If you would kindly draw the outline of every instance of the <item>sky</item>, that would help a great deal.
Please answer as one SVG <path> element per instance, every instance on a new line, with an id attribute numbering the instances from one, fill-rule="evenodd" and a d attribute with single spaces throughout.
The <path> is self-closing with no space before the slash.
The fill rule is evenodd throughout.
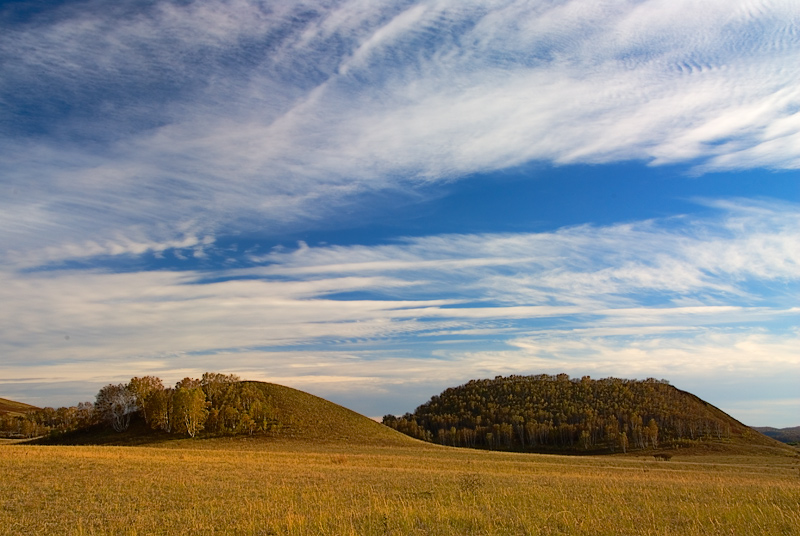
<path id="1" fill-rule="evenodd" d="M 800 425 L 800 34 L 800 5 L 794 0 L 625 0 L 213 1 L 20 0 L 0 2 L 0 396 L 41 406 L 70 405 L 93 399 L 100 387 L 148 374 L 170 383 L 211 370 L 300 388 L 372 417 L 409 412 L 442 390 L 478 378 L 530 374 L 663 379 L 712 403 L 748 425 L 784 427 Z"/>

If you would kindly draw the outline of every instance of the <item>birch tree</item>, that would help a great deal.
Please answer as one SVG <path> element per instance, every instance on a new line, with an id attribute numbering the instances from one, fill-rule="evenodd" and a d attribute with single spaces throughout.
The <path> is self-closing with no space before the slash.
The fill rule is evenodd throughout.
<path id="1" fill-rule="evenodd" d="M 178 431 L 187 433 L 190 437 L 194 437 L 203 429 L 208 413 L 206 397 L 202 389 L 198 387 L 192 388 L 181 387 L 175 390 L 173 406 L 173 413 L 175 417 L 175 426 Z"/>
<path id="2" fill-rule="evenodd" d="M 96 398 L 95 409 L 100 415 L 101 419 L 109 423 L 115 431 L 121 432 L 129 428 L 131 416 L 138 408 L 135 394 L 130 390 L 128 385 L 120 383 L 121 384 L 110 384 L 102 388 L 98 393 Z"/>

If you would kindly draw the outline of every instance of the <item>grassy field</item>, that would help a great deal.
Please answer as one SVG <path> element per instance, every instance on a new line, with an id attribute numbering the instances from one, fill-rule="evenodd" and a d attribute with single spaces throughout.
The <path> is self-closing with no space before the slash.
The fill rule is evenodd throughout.
<path id="1" fill-rule="evenodd" d="M 354 446 L 344 441 L 249 440 L 232 438 L 202 441 L 180 440 L 153 446 L 36 446 L 0 443 L 0 534 L 277 534 L 318 535 L 492 534 L 669 535 L 745 534 L 800 535 L 800 458 L 783 455 L 763 456 L 679 456 L 668 462 L 622 457 L 569 457 L 462 450 L 423 444 Z"/>

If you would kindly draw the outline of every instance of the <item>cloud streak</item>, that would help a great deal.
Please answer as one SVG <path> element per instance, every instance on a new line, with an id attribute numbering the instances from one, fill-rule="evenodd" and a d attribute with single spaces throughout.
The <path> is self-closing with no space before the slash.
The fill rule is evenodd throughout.
<path id="1" fill-rule="evenodd" d="M 77 379 L 101 361 L 123 377 L 152 372 L 171 377 L 225 360 L 241 371 L 335 393 L 346 385 L 369 385 L 376 397 L 390 385 L 429 386 L 433 376 L 444 386 L 451 379 L 511 372 L 562 371 L 633 376 L 662 376 L 688 381 L 720 375 L 779 378 L 800 374 L 796 326 L 800 257 L 797 206 L 726 202 L 715 218 L 672 218 L 606 226 L 579 226 L 546 233 L 443 235 L 411 239 L 394 245 L 302 247 L 254 259 L 257 267 L 211 271 L 155 271 L 119 273 L 61 270 L 4 272 L 0 295 L 5 307 L 0 324 L 0 349 L 5 357 L 5 385 Z M 30 354 L 38 355 L 39 365 L 29 364 Z"/>
<path id="2" fill-rule="evenodd" d="M 70 241 L 89 234 L 108 241 L 91 223 L 101 217 L 111 233 L 126 234 L 139 227 L 158 235 L 158 227 L 184 224 L 202 214 L 204 230 L 212 233 L 221 225 L 245 219 L 269 226 L 335 217 L 336 208 L 364 192 L 410 187 L 540 161 L 562 164 L 638 159 L 655 165 L 687 161 L 700 170 L 753 168 L 797 169 L 800 164 L 800 68 L 794 60 L 800 50 L 799 11 L 791 2 L 709 1 L 700 7 L 662 0 L 611 5 L 579 0 L 558 3 L 505 1 L 492 4 L 444 1 L 395 3 L 390 9 L 359 1 L 266 6 L 241 0 L 234 2 L 179 5 L 163 2 L 140 9 L 100 3 L 104 10 L 65 6 L 8 27 L 0 41 L 5 64 L 0 93 L 4 106 L 2 135 L 4 182 L 19 190 L 13 207 L 42 216 L 15 231 L 27 241 L 56 226 Z"/>

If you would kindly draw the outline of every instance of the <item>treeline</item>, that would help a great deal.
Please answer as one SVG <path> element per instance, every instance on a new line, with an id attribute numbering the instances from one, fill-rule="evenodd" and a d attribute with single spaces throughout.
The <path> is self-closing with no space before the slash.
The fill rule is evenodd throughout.
<path id="1" fill-rule="evenodd" d="M 83 402 L 75 406 L 54 408 L 48 407 L 27 411 L 23 414 L 9 413 L 0 416 L 0 437 L 11 438 L 28 438 L 46 435 L 50 433 L 71 431 L 89 427 L 95 424 L 94 407 L 93 402 Z"/>
<path id="2" fill-rule="evenodd" d="M 99 390 L 94 403 L 86 402 L 74 407 L 54 409 L 45 408 L 27 412 L 23 415 L 7 415 L 0 417 L 0 434 L 9 437 L 31 437 L 61 433 L 98 426 L 107 427 L 119 432 L 127 430 L 133 421 L 139 420 L 153 430 L 194 437 L 201 433 L 211 435 L 255 434 L 272 430 L 280 425 L 270 397 L 262 383 L 241 381 L 238 376 L 206 372 L 200 379 L 185 377 L 173 387 L 166 387 L 160 378 L 154 376 L 134 377 L 128 383 L 110 384 Z"/>
<path id="3" fill-rule="evenodd" d="M 695 397 L 677 389 L 664 380 L 647 379 L 642 381 L 611 378 L 596 380 L 587 377 L 571 379 L 565 374 L 556 375 L 514 376 L 471 381 L 464 385 L 448 389 L 410 413 L 400 417 L 386 415 L 382 423 L 415 438 L 446 445 L 490 449 L 543 451 L 552 450 L 608 451 L 655 448 L 662 444 L 711 437 L 718 439 L 731 437 L 733 421 Z"/>
<path id="4" fill-rule="evenodd" d="M 262 384 L 255 382 L 243 382 L 238 376 L 215 373 L 204 373 L 201 379 L 185 378 L 176 383 L 174 388 L 165 387 L 160 379 L 154 376 L 136 377 L 126 384 L 111 384 L 101 389 L 96 398 L 95 409 L 99 421 L 107 424 L 117 431 L 125 431 L 133 418 L 139 415 L 150 428 L 173 434 L 185 434 L 193 438 L 201 432 L 216 435 L 253 433 L 269 431 L 278 425 L 272 403 Z"/>

